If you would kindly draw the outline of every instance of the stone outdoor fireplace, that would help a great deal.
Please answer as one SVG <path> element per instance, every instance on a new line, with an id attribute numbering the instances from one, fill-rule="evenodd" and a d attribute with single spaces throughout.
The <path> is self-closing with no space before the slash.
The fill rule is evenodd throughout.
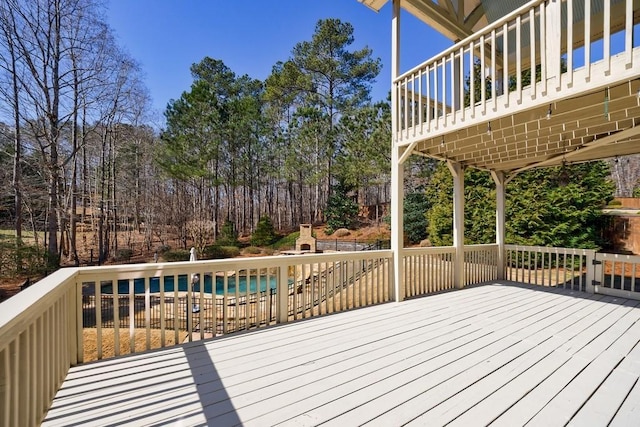
<path id="1" fill-rule="evenodd" d="M 312 235 L 312 224 L 300 224 L 300 236 L 296 240 L 296 251 L 316 253 L 316 239 Z"/>

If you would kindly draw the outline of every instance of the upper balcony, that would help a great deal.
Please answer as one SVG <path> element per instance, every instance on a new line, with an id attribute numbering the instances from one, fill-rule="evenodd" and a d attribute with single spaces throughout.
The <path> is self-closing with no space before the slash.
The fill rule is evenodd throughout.
<path id="1" fill-rule="evenodd" d="M 395 106 L 394 139 L 396 144 L 405 149 L 403 159 L 410 154 L 419 154 L 482 169 L 511 173 L 534 167 L 584 161 L 640 152 L 640 51 L 640 3 L 636 0 L 534 0 L 504 16 L 497 10 L 513 7 L 511 3 L 484 0 L 472 12 L 482 15 L 487 25 L 443 52 L 394 79 L 392 91 Z M 443 28 L 446 13 L 444 7 L 427 0 L 401 0 L 399 4 L 450 36 L 460 37 L 462 29 Z M 384 1 L 364 2 L 379 7 Z"/>

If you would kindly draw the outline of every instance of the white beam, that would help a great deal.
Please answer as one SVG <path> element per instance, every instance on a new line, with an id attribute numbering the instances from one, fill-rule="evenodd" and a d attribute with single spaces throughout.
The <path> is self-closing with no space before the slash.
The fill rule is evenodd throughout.
<path id="1" fill-rule="evenodd" d="M 491 175 L 496 186 L 496 243 L 498 246 L 497 269 L 497 276 L 499 280 L 504 280 L 505 254 L 505 176 L 503 171 L 491 171 Z"/>
<path id="2" fill-rule="evenodd" d="M 394 298 L 398 303 L 404 299 L 403 243 L 404 242 L 403 229 L 404 172 L 404 167 L 401 161 L 402 149 L 398 144 L 397 137 L 398 121 L 398 103 L 397 90 L 392 86 L 391 98 L 392 136 L 391 171 L 391 248 L 394 255 L 393 262 Z M 400 56 L 400 0 L 393 0 L 392 22 L 391 71 L 391 81 L 395 80 L 399 74 Z"/>
<path id="3" fill-rule="evenodd" d="M 463 288 L 465 283 L 464 264 L 464 167 L 459 163 L 448 161 L 447 165 L 453 176 L 454 182 L 453 207 L 454 207 L 453 218 L 453 237 L 456 253 L 454 265 L 454 286 L 459 289 Z"/>

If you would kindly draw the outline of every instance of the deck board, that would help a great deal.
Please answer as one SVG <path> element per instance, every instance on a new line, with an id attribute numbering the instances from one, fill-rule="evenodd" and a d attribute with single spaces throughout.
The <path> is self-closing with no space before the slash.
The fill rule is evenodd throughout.
<path id="1" fill-rule="evenodd" d="M 612 297 L 521 285 L 505 282 L 467 288 L 399 303 L 391 303 L 193 343 L 86 364 L 71 369 L 43 425 L 218 425 L 351 425 L 368 423 L 372 425 L 441 425 L 452 422 L 458 425 L 516 425 L 585 424 L 597 420 L 619 426 L 636 419 L 640 410 L 640 309 L 637 302 Z"/>

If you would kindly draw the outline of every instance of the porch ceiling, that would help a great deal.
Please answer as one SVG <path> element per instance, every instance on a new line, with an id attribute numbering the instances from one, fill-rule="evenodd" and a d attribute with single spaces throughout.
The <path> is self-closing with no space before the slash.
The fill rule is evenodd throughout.
<path id="1" fill-rule="evenodd" d="M 499 18 L 526 4 L 530 0 L 405 0 L 401 0 L 401 7 L 444 35 L 454 41 L 460 40 L 465 38 Z M 357 0 L 377 12 L 390 0 Z"/>
<path id="2" fill-rule="evenodd" d="M 600 89 L 490 121 L 484 121 L 476 125 L 446 134 L 422 140 L 414 148 L 413 153 L 444 160 L 451 160 L 474 168 L 512 172 L 525 170 L 531 168 L 590 161 L 624 155 L 640 153 L 640 80 L 636 79 L 613 87 L 608 90 Z"/>

